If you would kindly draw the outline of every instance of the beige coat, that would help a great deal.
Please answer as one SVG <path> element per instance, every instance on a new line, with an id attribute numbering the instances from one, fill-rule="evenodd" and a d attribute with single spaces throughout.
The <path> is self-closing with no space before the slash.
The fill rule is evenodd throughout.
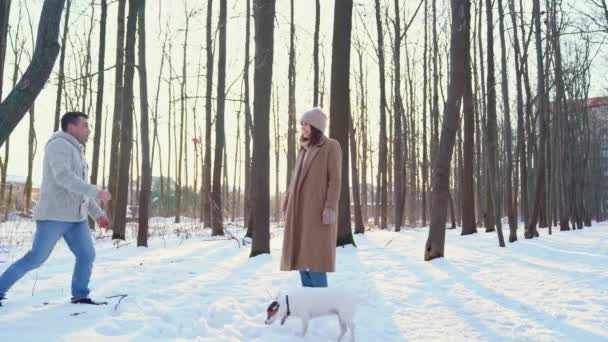
<path id="1" fill-rule="evenodd" d="M 281 265 L 281 271 L 300 270 L 322 272 L 335 272 L 338 205 L 340 194 L 341 180 L 342 151 L 338 141 L 325 137 L 319 145 L 308 148 L 304 156 L 301 152 L 298 157 L 284 205 L 284 209 L 286 213 Z M 325 208 L 329 208 L 335 211 L 336 223 L 325 225 L 322 220 L 322 213 Z"/>

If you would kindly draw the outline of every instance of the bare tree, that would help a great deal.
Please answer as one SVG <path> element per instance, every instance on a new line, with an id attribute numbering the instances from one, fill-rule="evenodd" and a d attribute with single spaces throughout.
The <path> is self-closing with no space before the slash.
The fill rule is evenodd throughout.
<path id="1" fill-rule="evenodd" d="M 394 215 L 395 231 L 400 231 L 403 222 L 404 214 L 404 206 L 405 202 L 404 191 L 406 179 L 404 170 L 403 151 L 403 139 L 402 118 L 404 111 L 401 94 L 401 53 L 401 24 L 399 6 L 399 1 L 395 0 L 394 3 L 395 8 L 393 53 L 394 67 L 394 87 L 393 91 L 394 97 L 393 107 L 394 113 L 394 131 L 395 137 L 393 140 L 393 160 L 394 185 L 393 189 L 394 207 Z"/>
<path id="2" fill-rule="evenodd" d="M 121 138 L 121 123 L 123 103 L 122 99 L 123 85 L 124 51 L 124 39 L 125 34 L 124 29 L 125 12 L 126 0 L 118 0 L 117 30 L 116 47 L 115 77 L 114 100 L 111 139 L 111 151 L 119 151 Z M 109 175 L 108 187 L 111 193 L 118 194 L 118 187 L 117 189 L 118 178 L 119 158 L 118 153 L 111 153 L 109 165 L 110 166 Z M 109 213 L 113 220 L 113 225 L 117 225 L 114 218 L 114 204 L 116 201 L 109 202 Z"/>
<path id="3" fill-rule="evenodd" d="M 33 103 L 35 99 L 47 82 L 59 52 L 59 47 L 57 41 L 59 33 L 59 25 L 63 10 L 64 0 L 45 0 L 42 9 L 38 29 L 36 45 L 30 64 L 15 87 L 4 100 L 0 105 L 0 146 L 5 143 L 8 137 L 13 130 Z"/>
<path id="4" fill-rule="evenodd" d="M 313 48 L 313 60 L 314 76 L 313 85 L 313 106 L 316 107 L 318 106 L 319 94 L 319 39 L 320 17 L 320 0 L 315 0 L 315 26 Z"/>
<path id="5" fill-rule="evenodd" d="M 474 184 L 474 166 L 475 124 L 475 117 L 472 88 L 472 73 L 470 60 L 466 66 L 464 91 L 463 100 L 464 141 L 463 152 L 463 167 L 462 182 L 463 188 L 461 200 L 462 204 L 462 235 L 472 234 L 477 232 L 476 226 Z"/>
<path id="6" fill-rule="evenodd" d="M 341 177 L 341 188 L 338 217 L 338 230 L 337 245 L 342 246 L 350 244 L 355 245 L 351 227 L 349 180 L 349 126 L 351 114 L 350 101 L 350 87 L 349 83 L 352 16 L 353 0 L 335 0 L 332 51 L 331 79 L 330 124 L 330 136 L 339 142 L 343 151 Z"/>
<path id="7" fill-rule="evenodd" d="M 66 4 L 64 24 L 62 40 L 61 45 L 61 49 L 59 65 L 58 80 L 56 101 L 54 126 L 53 131 L 57 131 L 59 128 L 59 120 L 61 113 L 61 106 L 62 92 L 64 88 L 65 70 L 64 72 L 65 64 L 65 53 L 67 46 L 67 38 L 69 34 L 69 18 L 72 0 L 67 0 Z"/>
<path id="8" fill-rule="evenodd" d="M 294 4 L 294 0 L 290 0 L 290 42 L 289 55 L 288 78 L 288 128 L 287 151 L 287 170 L 293 170 L 295 165 L 296 155 L 296 115 L 295 110 L 296 73 L 295 50 L 295 41 Z M 289 187 L 292 172 L 286 172 L 286 186 Z"/>
<path id="9" fill-rule="evenodd" d="M 512 132 L 510 120 L 510 110 L 509 87 L 507 72 L 508 72 L 507 63 L 507 50 L 505 36 L 505 25 L 503 1 L 498 0 L 499 24 L 499 31 L 501 50 L 501 84 L 503 103 L 503 111 L 504 115 L 503 122 L 504 129 L 503 138 L 505 146 L 506 156 L 506 176 L 504 180 L 506 183 L 506 206 L 510 233 L 509 238 L 509 242 L 513 242 L 517 240 L 517 222 L 516 213 L 514 207 L 513 197 L 512 174 Z"/>
<path id="10" fill-rule="evenodd" d="M 211 195 L 212 201 L 212 221 L 213 235 L 224 235 L 223 228 L 223 217 L 222 202 L 221 179 L 223 163 L 223 157 L 225 141 L 224 122 L 225 100 L 226 57 L 226 36 L 227 0 L 220 0 L 220 10 L 218 27 L 219 31 L 218 77 L 217 98 L 217 114 L 215 124 L 216 131 L 215 156 L 213 172 L 213 186 Z"/>
<path id="11" fill-rule="evenodd" d="M 102 117 L 104 89 L 105 74 L 104 70 L 105 66 L 106 30 L 107 14 L 107 0 L 101 0 L 100 34 L 99 41 L 98 66 L 97 85 L 97 94 L 96 101 L 93 150 L 93 154 L 91 176 L 91 184 L 97 184 L 98 180 L 100 146 L 101 139 Z"/>
<path id="12" fill-rule="evenodd" d="M 246 26 L 245 49 L 245 59 L 243 75 L 244 81 L 245 122 L 245 181 L 244 216 L 244 222 L 247 228 L 246 237 L 252 237 L 252 223 L 251 219 L 252 199 L 252 191 L 251 178 L 252 172 L 251 149 L 251 140 L 253 131 L 252 117 L 250 103 L 250 86 L 249 82 L 250 78 L 250 42 L 251 11 L 250 0 L 246 0 Z"/>
<path id="13" fill-rule="evenodd" d="M 115 222 L 113 233 L 113 239 L 125 240 L 126 214 L 128 200 L 130 159 L 133 140 L 133 83 L 135 68 L 135 48 L 136 30 L 138 6 L 138 0 L 129 0 L 129 11 L 127 20 L 127 24 L 125 46 L 125 62 L 124 85 L 122 97 L 124 101 L 123 114 L 121 126 L 120 158 L 119 167 L 118 192 L 116 193 Z"/>
<path id="14" fill-rule="evenodd" d="M 445 227 L 449 194 L 450 165 L 458 123 L 459 106 L 465 87 L 465 79 L 470 56 L 469 50 L 470 42 L 470 0 L 451 0 L 451 12 L 452 24 L 450 44 L 450 80 L 448 88 L 448 96 L 444 112 L 442 132 L 438 150 L 438 155 L 434 162 L 432 182 L 431 206 L 432 210 L 431 223 L 425 249 L 425 260 L 431 260 L 435 258 L 444 256 L 445 234 Z"/>
<path id="15" fill-rule="evenodd" d="M 387 142 L 386 121 L 385 68 L 384 53 L 384 42 L 380 3 L 380 0 L 375 0 L 375 6 L 377 33 L 377 50 L 379 70 L 380 86 L 380 133 L 379 142 Z M 379 183 L 377 184 L 378 190 L 378 196 L 381 208 L 380 223 L 380 228 L 387 229 L 388 205 L 388 165 L 388 157 L 387 146 L 383 143 L 379 143 L 379 164 L 378 169 Z"/>
<path id="16" fill-rule="evenodd" d="M 207 5 L 206 30 L 206 92 L 205 121 L 206 125 L 205 132 L 205 141 L 204 164 L 202 170 L 201 200 L 202 205 L 201 216 L 205 227 L 211 226 L 211 151 L 212 119 L 211 115 L 212 111 L 212 95 L 214 59 L 213 54 L 212 43 L 212 0 L 208 0 Z"/>
<path id="17" fill-rule="evenodd" d="M 186 127 L 184 122 L 187 118 L 186 113 L 186 109 L 187 93 L 186 95 L 187 76 L 186 72 L 187 60 L 186 55 L 188 43 L 189 24 L 193 13 L 186 8 L 185 11 L 185 20 L 184 39 L 183 50 L 182 71 L 182 75 L 180 97 L 181 112 L 180 121 L 180 128 L 179 153 L 177 156 L 177 161 L 178 169 L 176 177 L 177 181 L 176 188 L 176 193 L 175 197 L 176 201 L 176 206 L 175 223 L 180 223 L 181 219 L 183 187 L 182 180 L 182 167 L 188 151 L 184 152 L 184 149 L 186 142 L 184 129 Z M 186 186 L 187 184 L 187 172 L 186 174 Z M 187 166 L 185 168 L 187 171 Z"/>
<path id="18" fill-rule="evenodd" d="M 254 257 L 260 254 L 270 254 L 270 246 L 269 213 L 270 215 L 269 174 L 270 167 L 269 154 L 270 143 L 269 130 L 270 96 L 272 83 L 275 0 L 254 0 L 255 36 L 255 57 L 254 90 L 254 125 L 252 179 L 253 195 L 256 199 L 252 207 L 253 222 L 252 229 L 252 244 L 250 257 Z"/>
<path id="19" fill-rule="evenodd" d="M 422 139 L 423 150 L 422 161 L 422 198 L 421 202 L 422 212 L 422 225 L 426 227 L 427 221 L 427 207 L 428 189 L 427 185 L 429 164 L 427 154 L 427 102 L 425 99 L 429 97 L 428 94 L 428 60 L 427 56 L 428 50 L 428 0 L 424 0 L 424 16 L 425 20 L 424 25 L 424 36 L 423 59 L 423 99 L 422 128 L 423 132 Z"/>
<path id="20" fill-rule="evenodd" d="M 526 223 L 526 227 L 524 237 L 528 239 L 539 236 L 538 232 L 536 228 L 541 212 L 541 208 L 543 196 L 545 189 L 545 152 L 546 130 L 546 101 L 545 74 L 542 47 L 540 12 L 540 0 L 533 0 L 533 13 L 534 31 L 536 44 L 537 62 L 537 73 L 538 77 L 537 84 L 537 91 L 539 118 L 539 133 L 540 137 L 539 150 L 537 154 L 536 168 L 536 184 L 534 196 L 535 196 L 532 213 L 531 214 L 530 221 Z"/>
<path id="21" fill-rule="evenodd" d="M 487 34 L 487 63 L 488 67 L 487 80 L 487 117 L 486 134 L 488 143 L 486 148 L 488 171 L 487 170 L 488 204 L 488 222 L 491 229 L 495 224 L 498 237 L 500 248 L 505 246 L 500 218 L 500 210 L 497 202 L 498 192 L 496 185 L 496 181 L 497 167 L 498 163 L 496 159 L 497 147 L 498 142 L 497 133 L 496 102 L 496 85 L 494 65 L 494 53 L 492 0 L 486 0 Z"/>
<path id="22" fill-rule="evenodd" d="M 141 186 L 139 194 L 139 213 L 138 217 L 139 223 L 137 245 L 147 247 L 148 233 L 148 224 L 150 204 L 151 188 L 152 177 L 151 173 L 149 137 L 148 98 L 148 92 L 146 62 L 146 46 L 145 15 L 145 0 L 138 0 L 138 63 L 140 98 L 140 111 L 141 119 L 140 121 L 141 127 L 140 131 L 141 135 L 142 157 L 141 172 Z"/>

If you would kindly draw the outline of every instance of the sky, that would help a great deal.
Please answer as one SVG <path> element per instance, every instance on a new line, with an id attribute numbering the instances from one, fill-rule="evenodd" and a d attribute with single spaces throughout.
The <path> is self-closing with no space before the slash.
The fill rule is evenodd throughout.
<path id="1" fill-rule="evenodd" d="M 191 13 L 187 54 L 187 87 L 189 124 L 193 122 L 192 114 L 196 112 L 199 127 L 204 127 L 205 59 L 205 29 L 206 7 L 201 1 L 183 0 L 170 1 L 156 0 L 147 2 L 146 10 L 148 90 L 151 115 L 155 109 L 157 84 L 164 36 L 167 32 L 171 45 L 172 69 L 181 76 L 186 11 Z M 242 85 L 242 72 L 244 63 L 245 19 L 245 2 L 241 0 L 228 0 L 227 63 L 226 143 L 229 181 L 233 181 L 235 164 L 242 162 L 242 152 L 236 157 L 237 121 L 240 125 L 240 135 L 242 139 L 244 122 L 242 105 L 239 101 Z M 351 58 L 351 108 L 356 109 L 358 63 L 355 45 L 360 42 L 364 50 L 363 61 L 368 89 L 366 94 L 370 119 L 369 128 L 373 146 L 377 146 L 379 95 L 377 57 L 374 51 L 376 32 L 373 1 L 355 1 L 353 12 L 353 28 Z M 296 32 L 296 116 L 312 107 L 313 62 L 312 58 L 315 9 L 313 0 L 294 0 Z M 273 104 L 278 96 L 279 133 L 284 139 L 287 129 L 287 78 L 289 43 L 289 1 L 279 0 L 276 5 L 273 83 Z M 58 61 L 50 80 L 37 99 L 35 107 L 35 124 L 38 144 L 34 165 L 33 177 L 35 185 L 41 181 L 43 146 L 53 130 Z M 76 67 L 83 58 L 85 44 L 90 27 L 91 7 L 88 1 L 74 1 L 70 17 L 70 40 L 66 52 L 67 79 L 77 77 Z M 20 32 L 26 51 L 19 66 L 20 73 L 26 68 L 32 45 L 27 6 L 35 33 L 43 0 L 14 0 L 9 20 L 14 33 L 19 17 L 19 7 L 22 7 L 22 26 Z M 333 1 L 321 0 L 321 65 L 325 74 L 323 107 L 329 110 L 329 97 L 333 11 Z M 414 86 L 418 94 L 416 106 L 420 107 L 422 99 L 422 32 L 424 18 L 422 9 L 413 22 L 402 56 L 404 66 L 406 49 L 413 60 Z M 23 175 L 27 174 L 27 139 L 28 119 L 26 115 L 11 136 L 8 174 Z M 159 131 L 163 160 L 163 172 L 166 176 L 167 152 L 168 67 L 166 62 L 158 103 Z M 606 70 L 601 65 L 607 61 L 608 54 L 605 48 L 599 51 L 592 76 L 591 96 L 606 95 L 608 86 Z M 117 2 L 112 1 L 109 5 L 106 58 L 106 70 L 115 64 Z M 440 53 L 445 61 L 448 46 L 446 36 L 449 25 L 449 13 L 441 0 L 438 5 L 438 20 L 440 40 Z M 105 72 L 104 115 L 112 115 L 113 105 L 114 69 Z M 9 44 L 6 57 L 3 97 L 10 91 L 14 66 L 13 50 Z M 92 69 L 97 70 L 98 23 L 100 9 L 97 3 L 94 7 L 95 24 L 92 33 Z M 567 18 L 574 21 L 579 17 L 578 10 L 586 8 L 583 0 L 568 0 L 564 6 Z M 410 18 L 418 5 L 418 1 L 401 1 L 403 21 Z M 284 188 L 286 144 L 281 143 L 279 184 Z M 390 70 L 392 55 L 386 52 L 387 95 L 390 99 L 392 88 Z M 194 157 L 193 144 L 188 144 L 189 180 L 192 185 Z M 389 52 L 392 29 L 385 24 L 385 49 Z M 441 67 L 442 95 L 445 91 L 447 68 L 445 62 Z M 135 82 L 135 108 L 139 117 L 139 92 L 137 76 Z M 213 4 L 213 26 L 217 26 L 219 7 L 217 0 Z M 201 138 L 190 124 L 187 131 L 188 139 Z M 252 19 L 250 55 L 254 56 L 254 28 Z M 217 61 L 214 72 L 214 111 L 216 105 Z M 274 149 L 271 153 L 271 179 L 277 176 L 274 171 Z M 495 52 L 498 63 L 499 43 L 496 27 L 495 32 Z M 386 1 L 388 7 L 384 9 L 393 18 L 393 1 Z M 175 152 L 171 158 L 171 175 L 175 176 Z M 274 128 L 271 120 L 271 148 L 274 148 Z M 110 153 L 110 128 L 106 134 L 108 141 L 106 156 Z M 62 111 L 78 109 L 63 102 Z M 159 175 L 157 156 L 153 168 L 153 175 Z M 515 78 L 514 73 L 510 72 L 510 88 L 514 88 Z M 92 160 L 92 135 L 87 153 Z M 596 34 L 593 40 L 602 41 L 606 35 Z M 250 85 L 253 95 L 253 79 L 254 71 L 252 66 Z M 509 61 L 512 65 L 512 52 L 509 46 Z M 69 92 L 74 93 L 72 83 L 67 86 Z M 175 82 L 173 91 L 179 91 L 179 85 Z M 421 115 L 417 110 L 416 117 L 419 122 Z M 499 16 L 495 8 L 495 20 Z M 91 124 L 95 116 L 91 113 Z"/>

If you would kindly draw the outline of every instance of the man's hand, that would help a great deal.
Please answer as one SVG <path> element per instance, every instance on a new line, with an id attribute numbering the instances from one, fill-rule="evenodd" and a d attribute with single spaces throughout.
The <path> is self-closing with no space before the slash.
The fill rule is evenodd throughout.
<path id="1" fill-rule="evenodd" d="M 106 229 L 109 228 L 110 222 L 109 218 L 106 216 L 100 216 L 102 217 L 98 217 L 96 221 L 98 225 L 102 228 Z"/>
<path id="2" fill-rule="evenodd" d="M 99 190 L 97 196 L 100 200 L 107 203 L 107 202 L 111 200 L 111 196 L 110 192 L 109 192 L 105 190 Z"/>

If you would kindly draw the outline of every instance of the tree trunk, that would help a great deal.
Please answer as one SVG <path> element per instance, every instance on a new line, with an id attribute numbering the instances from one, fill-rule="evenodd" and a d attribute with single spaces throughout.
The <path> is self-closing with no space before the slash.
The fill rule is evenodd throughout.
<path id="1" fill-rule="evenodd" d="M 36 134 L 34 125 L 35 113 L 35 106 L 31 105 L 29 112 L 29 123 L 28 146 L 28 169 L 26 181 L 25 186 L 25 213 L 29 214 L 31 207 L 32 183 L 32 173 L 34 158 L 36 151 Z"/>
<path id="2" fill-rule="evenodd" d="M 516 28 L 513 33 L 513 43 L 515 51 L 515 64 L 516 80 L 517 102 L 517 147 L 519 162 L 519 175 L 521 188 L 520 193 L 521 212 L 523 217 L 524 224 L 527 224 L 528 214 L 528 198 L 527 194 L 528 190 L 527 185 L 526 144 L 524 136 L 524 109 L 522 77 L 523 72 L 522 67 L 522 57 L 520 50 L 520 45 Z M 509 0 L 509 9 L 511 13 L 512 27 L 517 28 L 517 24 L 514 0 Z"/>
<path id="3" fill-rule="evenodd" d="M 513 242 L 517 240 L 517 220 L 516 213 L 513 206 L 512 171 L 512 133 L 510 119 L 510 104 L 508 87 L 509 87 L 507 72 L 507 51 L 505 38 L 504 11 L 502 0 L 498 0 L 499 24 L 499 30 L 501 50 L 501 72 L 502 80 L 501 85 L 503 101 L 503 109 L 504 117 L 503 121 L 504 129 L 504 139 L 506 155 L 506 176 L 504 180 L 506 183 L 506 207 L 510 231 L 509 242 Z"/>
<path id="4" fill-rule="evenodd" d="M 475 131 L 475 118 L 472 88 L 472 74 L 470 60 L 466 67 L 463 101 L 464 140 L 463 153 L 463 165 L 462 184 L 463 188 L 461 193 L 462 211 L 462 235 L 469 235 L 477 232 L 476 223 L 475 207 L 474 172 L 474 151 L 475 141 L 474 137 Z"/>
<path id="5" fill-rule="evenodd" d="M 100 146 L 101 139 L 102 117 L 105 74 L 104 70 L 105 66 L 105 48 L 106 32 L 107 10 L 107 0 L 101 0 L 100 34 L 99 43 L 98 65 L 97 86 L 97 92 L 95 112 L 95 129 L 93 147 L 93 154 L 91 176 L 91 184 L 97 184 L 98 180 Z"/>
<path id="6" fill-rule="evenodd" d="M 149 138 L 148 98 L 147 87 L 146 54 L 145 10 L 146 0 L 139 0 L 138 5 L 138 66 L 140 85 L 140 103 L 141 127 L 140 131 L 141 135 L 142 159 L 141 170 L 141 186 L 139 196 L 139 215 L 138 213 L 139 226 L 137 240 L 137 245 L 147 247 L 148 233 L 148 225 L 152 179 L 151 172 Z"/>
<path id="7" fill-rule="evenodd" d="M 352 10 L 353 0 L 336 0 L 335 4 L 333 34 L 331 75 L 330 126 L 330 136 L 339 142 L 343 150 L 341 180 L 341 191 L 339 204 L 337 245 L 342 246 L 350 244 L 355 245 L 352 233 L 350 215 L 349 170 L 349 141 L 350 103 L 350 87 L 349 83 Z"/>
<path id="8" fill-rule="evenodd" d="M 496 159 L 498 139 L 497 134 L 496 101 L 496 86 L 494 64 L 493 18 L 492 0 L 486 0 L 487 34 L 487 62 L 488 66 L 487 81 L 487 140 L 488 144 L 486 149 L 487 153 L 488 173 L 487 177 L 488 183 L 488 216 L 489 228 L 496 227 L 500 248 L 505 246 L 502 231 L 498 201 L 498 192 L 496 183 L 497 179 L 497 167 L 498 163 Z"/>
<path id="9" fill-rule="evenodd" d="M 444 256 L 445 234 L 445 228 L 449 195 L 449 184 L 450 166 L 454 143 L 458 124 L 459 104 L 465 88 L 465 79 L 470 56 L 469 50 L 470 42 L 470 0 L 451 0 L 452 24 L 450 44 L 450 80 L 448 88 L 448 95 L 444 113 L 442 132 L 438 150 L 438 155 L 434 162 L 432 192 L 431 196 L 432 206 L 431 224 L 425 250 L 425 260 L 429 261 L 435 258 Z"/>
<path id="10" fill-rule="evenodd" d="M 111 143 L 111 151 L 118 152 L 120 148 L 121 134 L 121 122 L 123 106 L 122 94 L 123 92 L 123 78 L 125 37 L 124 26 L 126 0 L 118 0 L 118 18 L 116 48 L 115 79 L 114 104 L 112 124 Z M 111 193 L 117 195 L 119 190 L 117 187 L 118 179 L 119 157 L 119 153 L 111 153 L 110 158 L 109 183 L 108 188 Z M 114 204 L 116 201 L 109 202 L 109 213 L 113 221 L 113 226 L 116 225 L 114 210 Z"/>
<path id="11" fill-rule="evenodd" d="M 57 40 L 59 33 L 59 27 L 64 4 L 65 0 L 45 0 L 42 8 L 40 20 L 38 27 L 36 46 L 30 64 L 15 87 L 4 100 L 0 105 L 0 147 L 6 142 L 10 134 L 14 129 L 34 102 L 36 98 L 48 80 L 51 73 L 60 49 Z"/>
<path id="12" fill-rule="evenodd" d="M 426 99 L 428 98 L 428 60 L 427 56 L 428 50 L 428 0 L 424 0 L 424 9 L 425 13 L 424 32 L 423 63 L 423 99 L 422 128 L 423 132 L 422 139 L 423 150 L 422 161 L 422 183 L 421 200 L 422 214 L 421 212 L 422 220 L 422 226 L 427 226 L 427 216 L 428 180 L 428 174 L 429 164 L 427 154 L 427 103 Z"/>
<path id="13" fill-rule="evenodd" d="M 352 160 L 351 164 L 352 164 L 351 170 L 352 176 L 352 188 L 354 205 L 355 217 L 355 234 L 363 234 L 365 230 L 362 214 L 361 205 L 360 188 L 358 171 L 357 154 L 356 144 L 355 137 L 355 131 L 353 121 L 351 116 L 349 121 L 350 147 L 350 156 Z"/>
<path id="14" fill-rule="evenodd" d="M 379 70 L 380 86 L 380 136 L 379 141 L 382 142 L 387 142 L 386 121 L 386 113 L 385 74 L 384 47 L 384 40 L 381 16 L 380 0 L 375 0 L 375 7 L 377 30 L 377 39 L 378 45 L 377 50 Z M 388 225 L 387 221 L 388 215 L 388 178 L 388 158 L 387 147 L 385 143 L 379 144 L 379 162 L 378 171 L 380 179 L 378 186 L 381 210 L 380 221 L 380 229 L 386 229 Z"/>
<path id="15" fill-rule="evenodd" d="M 401 76 L 400 61 L 401 57 L 400 53 L 401 47 L 401 31 L 399 11 L 399 0 L 394 0 L 395 9 L 394 32 L 394 49 L 393 53 L 394 59 L 394 101 L 393 105 L 394 119 L 394 129 L 393 152 L 394 162 L 393 166 L 394 184 L 393 190 L 394 206 L 394 215 L 395 231 L 399 231 L 403 223 L 404 213 L 404 185 L 406 180 L 403 163 L 403 137 L 402 127 L 403 105 L 401 95 Z"/>
<path id="16" fill-rule="evenodd" d="M 537 160 L 535 164 L 536 175 L 536 179 L 533 208 L 530 220 L 526 225 L 524 236 L 527 239 L 539 236 L 536 226 L 541 214 L 541 208 L 545 184 L 545 139 L 546 123 L 545 119 L 546 113 L 546 100 L 545 77 L 544 64 L 542 52 L 542 44 L 540 14 L 540 4 L 539 0 L 533 0 L 533 15 L 536 45 L 537 55 L 537 73 L 538 77 L 537 86 L 537 96 L 539 104 L 538 108 L 539 112 L 539 133 L 540 137 L 539 150 L 537 154 Z"/>
<path id="17" fill-rule="evenodd" d="M 5 61 L 8 36 L 9 19 L 11 4 L 11 0 L 4 0 L 0 6 L 0 102 L 2 99 L 2 90 L 4 75 L 4 69 Z"/>
<path id="18" fill-rule="evenodd" d="M 133 136 L 133 83 L 135 68 L 135 45 L 138 4 L 138 0 L 129 0 L 129 11 L 127 21 L 127 25 L 125 47 L 125 60 L 124 87 L 122 97 L 124 101 L 124 108 L 121 127 L 120 157 L 119 168 L 118 191 L 116 195 L 115 220 L 113 235 L 112 239 L 125 239 L 126 218 L 127 210 L 129 182 L 129 170 Z"/>
<path id="19" fill-rule="evenodd" d="M 186 18 L 185 22 L 184 39 L 182 69 L 182 78 L 180 96 L 180 103 L 181 107 L 180 116 L 180 129 L 179 152 L 177 159 L 178 166 L 176 192 L 176 206 L 175 223 L 181 223 L 182 203 L 182 197 L 184 186 L 182 183 L 182 174 L 184 159 L 184 155 L 187 155 L 187 150 L 185 153 L 184 148 L 186 143 L 185 132 L 186 108 L 186 102 L 187 98 L 186 89 L 187 82 L 186 66 L 187 60 L 186 55 L 188 43 L 189 23 L 191 15 L 186 8 L 185 13 Z M 187 175 L 186 177 L 186 189 L 187 187 Z M 185 168 L 187 171 L 187 166 Z"/>
<path id="20" fill-rule="evenodd" d="M 226 57 L 226 30 L 227 8 L 227 0 L 220 0 L 220 8 L 218 30 L 219 28 L 219 44 L 218 67 L 217 109 L 217 114 L 215 124 L 216 132 L 215 154 L 213 174 L 212 203 L 212 221 L 213 235 L 224 235 L 223 228 L 223 214 L 221 181 L 225 140 L 224 123 L 225 99 Z"/>
<path id="21" fill-rule="evenodd" d="M 270 254 L 270 246 L 269 213 L 270 215 L 269 176 L 270 167 L 269 154 L 270 149 L 269 126 L 270 98 L 272 84 L 275 0 L 254 0 L 255 36 L 255 61 L 254 84 L 254 126 L 252 178 L 252 198 L 256 199 L 253 203 L 252 247 L 250 256 L 254 257 L 260 254 Z"/>
<path id="22" fill-rule="evenodd" d="M 364 81 L 363 60 L 363 50 L 360 44 L 358 44 L 357 52 L 359 59 L 359 63 L 360 111 L 360 122 L 359 124 L 361 132 L 361 152 L 362 156 L 361 167 L 361 191 L 362 213 L 363 229 L 358 229 L 357 223 L 355 226 L 355 234 L 364 234 L 364 226 L 367 222 L 368 218 L 368 214 L 367 210 L 368 204 L 367 166 L 367 157 L 368 143 L 367 128 L 368 124 L 367 119 L 367 94 Z M 373 168 L 371 173 L 373 176 Z"/>
<path id="23" fill-rule="evenodd" d="M 202 170 L 201 200 L 202 206 L 202 214 L 204 227 L 211 227 L 211 153 L 212 105 L 213 73 L 214 60 L 212 43 L 212 6 L 213 0 L 208 0 L 207 5 L 206 38 L 206 68 L 207 72 L 206 79 L 206 112 L 205 121 L 206 125 L 205 134 L 205 143 L 204 164 Z"/>
<path id="24" fill-rule="evenodd" d="M 67 38 L 69 34 L 69 18 L 72 0 L 67 0 L 66 4 L 64 24 L 60 56 L 58 76 L 57 93 L 56 99 L 55 114 L 54 126 L 53 131 L 57 131 L 60 127 L 61 105 L 62 93 L 64 89 L 65 67 L 65 53 L 67 46 Z"/>
<path id="25" fill-rule="evenodd" d="M 296 76 L 295 53 L 295 45 L 294 41 L 295 37 L 294 8 L 294 0 L 290 0 L 290 44 L 289 55 L 288 78 L 288 127 L 287 150 L 287 170 L 290 170 L 286 174 L 286 187 L 289 187 L 292 174 L 291 170 L 295 168 L 296 152 L 296 107 L 295 98 Z"/>
<path id="26" fill-rule="evenodd" d="M 3 92 L 2 94 L 3 85 L 5 60 L 8 37 L 8 31 L 9 17 L 11 5 L 11 0 L 5 0 L 0 6 L 0 82 L 0 102 L 2 99 Z M 3 205 L 6 181 L 6 176 L 8 163 L 9 149 L 9 140 L 7 139 L 5 146 L 5 159 L 0 158 L 1 177 L 0 192 L 0 206 Z M 18 64 L 16 60 L 14 64 Z"/>
<path id="27" fill-rule="evenodd" d="M 250 60 L 250 42 L 251 0 L 245 0 L 246 4 L 246 26 L 245 49 L 245 62 L 243 75 L 244 81 L 245 120 L 245 184 L 244 207 L 244 223 L 247 228 L 246 237 L 252 237 L 252 221 L 250 220 L 252 207 L 252 193 L 251 176 L 252 172 L 251 157 L 251 141 L 253 128 L 250 101 L 250 91 L 249 82 L 250 78 L 249 74 Z"/>
<path id="28" fill-rule="evenodd" d="M 315 26 L 313 48 L 313 66 L 314 70 L 313 83 L 313 106 L 316 107 L 318 106 L 319 94 L 319 42 L 320 20 L 320 0 L 315 0 Z"/>
<path id="29" fill-rule="evenodd" d="M 273 99 L 273 119 L 274 137 L 274 141 L 275 169 L 275 188 L 274 211 L 274 216 L 277 223 L 281 218 L 281 202 L 279 185 L 280 165 L 280 155 L 281 147 L 280 138 L 279 101 L 279 95 L 278 87 L 276 87 L 272 95 Z"/>

